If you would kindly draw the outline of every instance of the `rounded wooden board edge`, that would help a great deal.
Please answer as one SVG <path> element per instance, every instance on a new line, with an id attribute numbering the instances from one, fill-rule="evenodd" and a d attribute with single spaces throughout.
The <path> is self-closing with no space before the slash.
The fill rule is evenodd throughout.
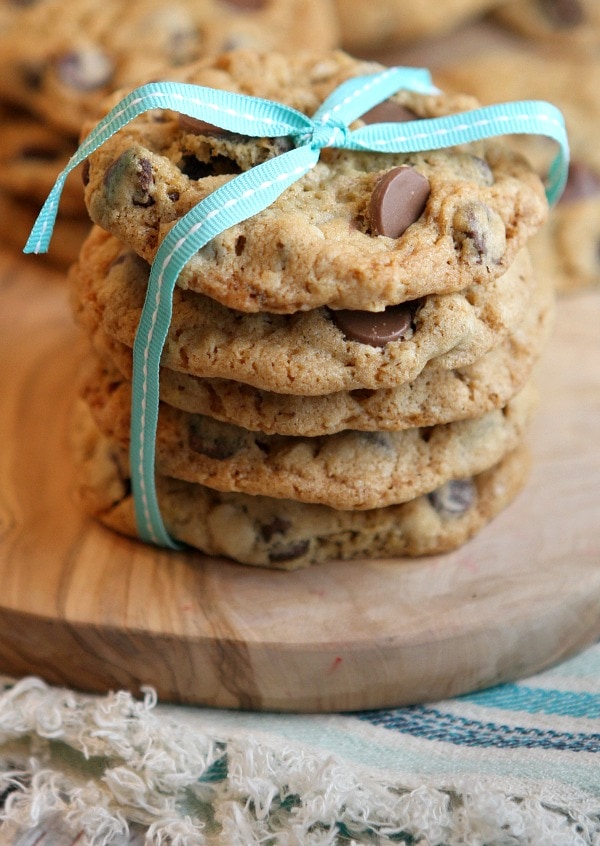
<path id="1" fill-rule="evenodd" d="M 600 387 L 593 382 L 600 356 L 596 339 L 600 304 L 598 294 L 573 297 L 563 303 L 562 318 L 539 375 L 544 400 L 530 436 L 534 454 L 534 474 L 525 492 L 483 532 L 454 554 L 410 561 L 337 562 L 297 573 L 268 572 L 188 553 L 167 553 L 112 534 L 81 515 L 72 499 L 67 442 L 68 416 L 77 365 L 77 335 L 69 315 L 64 280 L 36 267 L 30 259 L 4 258 L 0 263 L 3 301 L 1 347 L 8 384 L 0 418 L 2 476 L 0 573 L 3 583 L 0 616 L 5 636 L 0 644 L 0 669 L 20 675 L 33 672 L 54 683 L 95 691 L 153 685 L 161 699 L 220 707 L 283 711 L 336 711 L 388 707 L 456 695 L 536 672 L 584 647 L 600 634 L 600 509 L 593 493 L 599 470 Z"/>

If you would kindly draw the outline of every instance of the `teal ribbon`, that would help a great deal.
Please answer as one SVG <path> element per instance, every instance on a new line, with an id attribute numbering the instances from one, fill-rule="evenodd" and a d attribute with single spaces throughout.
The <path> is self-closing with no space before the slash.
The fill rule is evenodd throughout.
<path id="1" fill-rule="evenodd" d="M 200 202 L 175 224 L 161 243 L 151 267 L 146 297 L 134 343 L 133 362 L 130 452 L 130 467 L 138 530 L 142 539 L 162 546 L 180 548 L 169 535 L 162 519 L 155 489 L 155 448 L 158 420 L 160 359 L 171 321 L 173 291 L 181 271 L 194 254 L 220 233 L 268 207 L 291 185 L 314 167 L 324 146 L 387 153 L 405 153 L 444 148 L 506 134 L 540 134 L 557 141 L 559 150 L 550 170 L 546 191 L 550 204 L 558 200 L 566 182 L 569 158 L 568 140 L 562 115 L 552 104 L 542 101 L 524 101 L 500 104 L 438 118 L 366 125 L 351 132 L 349 124 L 403 88 L 429 94 L 437 92 L 426 69 L 393 67 L 371 75 L 348 79 L 330 94 L 311 118 L 295 109 L 273 101 L 184 83 L 156 82 L 137 88 L 116 105 L 85 139 L 57 179 L 33 227 L 24 251 L 39 253 L 48 249 L 64 184 L 68 174 L 115 133 L 140 114 L 155 108 L 170 109 L 207 122 L 229 131 L 253 137 L 291 137 L 295 148 L 234 177 Z"/>

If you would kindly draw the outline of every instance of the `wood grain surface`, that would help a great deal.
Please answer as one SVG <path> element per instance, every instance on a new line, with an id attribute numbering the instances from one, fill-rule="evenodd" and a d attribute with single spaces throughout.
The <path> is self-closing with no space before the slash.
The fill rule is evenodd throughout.
<path id="1" fill-rule="evenodd" d="M 529 437 L 535 459 L 530 483 L 516 501 L 475 539 L 454 553 L 417 560 L 336 562 L 295 573 L 271 572 L 190 553 L 164 552 L 113 534 L 82 515 L 74 502 L 68 443 L 68 423 L 79 353 L 78 335 L 70 318 L 65 279 L 35 257 L 1 253 L 0 258 L 0 622 L 0 671 L 18 675 L 36 673 L 53 683 L 93 691 L 153 685 L 164 700 L 246 709 L 322 711 L 384 707 L 449 696 L 530 674 L 584 647 L 600 635 L 600 293 L 584 294 L 561 300 L 555 333 L 537 375 L 543 399 Z"/>

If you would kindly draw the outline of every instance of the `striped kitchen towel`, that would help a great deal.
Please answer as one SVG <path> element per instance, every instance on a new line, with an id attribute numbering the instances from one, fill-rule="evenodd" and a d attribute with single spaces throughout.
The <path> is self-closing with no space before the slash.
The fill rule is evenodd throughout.
<path id="1" fill-rule="evenodd" d="M 180 846 L 227 846 L 324 844 L 404 844 L 408 846 L 591 846 L 600 844 L 600 715 L 600 648 L 599 644 L 556 667 L 525 680 L 453 699 L 416 706 L 340 715 L 260 714 L 158 704 L 150 689 L 141 701 L 122 691 L 99 697 L 48 686 L 37 678 L 4 679 L 0 702 L 0 747 L 1 845 L 34 842 L 48 846 L 52 843 L 104 844 L 147 843 Z"/>

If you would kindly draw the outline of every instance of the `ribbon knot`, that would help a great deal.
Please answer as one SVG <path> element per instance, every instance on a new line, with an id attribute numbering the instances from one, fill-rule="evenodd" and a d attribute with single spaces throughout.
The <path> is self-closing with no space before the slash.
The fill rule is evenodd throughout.
<path id="1" fill-rule="evenodd" d="M 327 97 L 311 118 L 284 104 L 240 94 L 188 84 L 169 82 L 150 83 L 131 92 L 101 120 L 80 146 L 58 178 L 35 222 L 24 252 L 43 252 L 48 248 L 64 183 L 69 172 L 135 117 L 150 109 L 167 108 L 217 125 L 226 130 L 254 137 L 290 137 L 295 139 L 295 147 L 232 178 L 202 200 L 174 225 L 161 243 L 151 267 L 146 298 L 135 339 L 133 354 L 130 467 L 138 530 L 141 538 L 167 547 L 178 548 L 164 526 L 158 503 L 154 480 L 155 444 L 158 418 L 160 361 L 171 320 L 173 291 L 181 270 L 194 255 L 222 231 L 260 212 L 318 163 L 320 149 L 332 147 L 383 153 L 403 153 L 444 148 L 494 136 L 513 133 L 546 135 L 559 143 L 560 150 L 550 169 L 547 192 L 550 202 L 558 200 L 566 181 L 569 151 L 563 116 L 552 104 L 535 101 L 501 104 L 438 118 L 367 125 L 350 132 L 349 124 L 403 88 L 426 94 L 437 93 L 428 71 L 420 68 L 388 68 L 371 75 L 347 79 Z"/>
<path id="2" fill-rule="evenodd" d="M 347 147 L 350 136 L 350 129 L 344 122 L 328 116 L 324 118 L 318 118 L 312 121 L 312 128 L 310 131 L 301 133 L 298 137 L 299 145 L 309 144 L 314 150 L 318 150 L 328 147 Z"/>

